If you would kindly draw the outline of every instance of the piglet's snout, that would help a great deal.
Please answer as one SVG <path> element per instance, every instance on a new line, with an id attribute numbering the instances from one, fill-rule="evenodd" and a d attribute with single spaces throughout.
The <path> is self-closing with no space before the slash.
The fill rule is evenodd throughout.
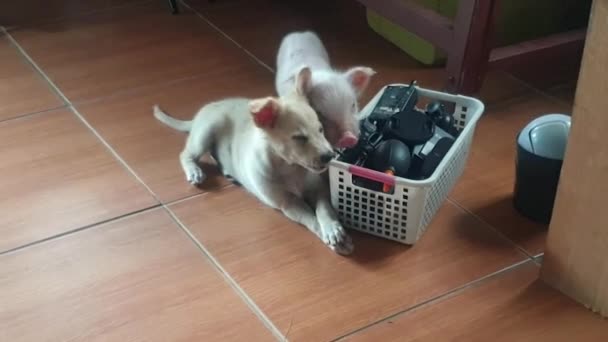
<path id="1" fill-rule="evenodd" d="M 356 145 L 358 141 L 358 139 L 352 132 L 348 131 L 347 131 L 342 134 L 342 136 L 339 140 L 337 146 L 339 148 L 348 148 L 352 147 Z"/>

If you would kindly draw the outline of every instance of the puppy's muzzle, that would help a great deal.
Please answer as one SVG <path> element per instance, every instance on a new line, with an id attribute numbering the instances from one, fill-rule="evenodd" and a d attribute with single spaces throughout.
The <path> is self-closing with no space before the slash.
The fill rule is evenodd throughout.
<path id="1" fill-rule="evenodd" d="M 335 157 L 335 153 L 332 151 L 333 152 L 329 152 L 321 154 L 319 158 L 320 162 L 320 164 L 325 166 L 326 165 Z"/>

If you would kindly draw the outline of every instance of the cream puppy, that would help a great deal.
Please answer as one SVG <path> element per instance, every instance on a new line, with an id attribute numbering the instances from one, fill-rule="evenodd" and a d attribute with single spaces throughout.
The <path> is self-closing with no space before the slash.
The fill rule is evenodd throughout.
<path id="1" fill-rule="evenodd" d="M 271 97 L 251 100 L 240 98 L 227 99 L 205 105 L 191 121 L 182 121 L 170 117 L 157 106 L 153 112 L 158 120 L 175 129 L 189 133 L 185 147 L 179 156 L 187 180 L 194 184 L 204 182 L 205 176 L 198 163 L 203 154 L 210 152 L 226 176 L 230 176 L 265 204 L 282 211 L 288 218 L 305 226 L 333 250 L 341 254 L 350 254 L 353 250 L 352 242 L 339 222 L 337 216 L 330 203 L 326 175 L 321 175 L 327 170 L 329 161 L 335 156 L 332 147 L 325 137 L 323 129 L 316 113 L 310 106 L 304 92 L 310 86 L 311 70 L 306 67 L 300 69 L 292 86 L 292 91 L 277 98 Z"/>

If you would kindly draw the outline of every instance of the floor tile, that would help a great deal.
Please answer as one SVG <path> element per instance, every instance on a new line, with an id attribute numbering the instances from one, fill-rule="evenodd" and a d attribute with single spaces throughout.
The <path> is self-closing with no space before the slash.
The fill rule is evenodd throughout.
<path id="1" fill-rule="evenodd" d="M 415 247 L 409 248 L 399 244 L 360 234 L 354 234 L 356 249 L 352 258 L 341 257 L 333 253 L 304 228 L 289 221 L 278 212 L 262 205 L 240 187 L 232 187 L 172 205 L 171 209 L 284 334 L 292 341 L 313 341 L 330 340 L 389 315 L 422 302 L 521 260 L 523 256 L 479 221 L 448 203 L 439 212 L 426 233 Z"/>
<path id="2" fill-rule="evenodd" d="M 0 251 L 4 251 L 77 228 L 115 217 L 157 204 L 149 192 L 126 171 L 87 128 L 71 113 L 65 111 L 55 111 L 0 123 L 0 153 L 3 159 L 0 169 L 0 193 L 4 194 L 0 200 L 0 235 Z"/>
<path id="3" fill-rule="evenodd" d="M 166 1 L 155 1 L 149 3 L 132 5 L 66 20 L 33 28 L 18 30 L 12 33 L 15 38 L 71 101 L 88 100 L 108 95 L 120 90 L 166 82 L 198 74 L 226 73 L 243 64 L 254 64 L 252 60 L 230 42 L 212 29 L 193 13 L 185 11 L 177 16 L 171 15 L 166 6 Z"/>
<path id="4" fill-rule="evenodd" d="M 569 57 L 557 56 L 552 57 L 560 62 L 558 63 L 547 63 L 543 60 L 529 64 L 525 64 L 514 67 L 510 72 L 517 78 L 525 82 L 535 88 L 544 91 L 553 88 L 569 84 L 577 80 L 580 68 L 581 59 L 573 59 Z"/>
<path id="5" fill-rule="evenodd" d="M 574 105 L 577 81 L 573 81 L 568 83 L 556 86 L 546 90 L 548 94 L 572 106 Z"/>
<path id="6" fill-rule="evenodd" d="M 152 114 L 152 106 L 157 103 L 170 114 L 183 119 L 190 119 L 205 103 L 233 96 L 258 97 L 271 95 L 274 91 L 272 76 L 268 71 L 259 66 L 251 66 L 239 69 L 235 72 L 202 77 L 159 88 L 112 97 L 103 101 L 77 106 L 78 110 L 109 143 L 163 202 L 173 201 L 205 190 L 216 189 L 228 184 L 207 157 L 204 167 L 209 177 L 199 190 L 190 185 L 186 180 L 179 162 L 179 154 L 183 148 L 187 135 L 173 130 L 157 121 Z"/>
<path id="7" fill-rule="evenodd" d="M 26 61 L 10 42 L 6 36 L 0 33 L 0 121 L 24 114 L 41 111 L 62 106 L 63 104 L 59 99 L 51 90 L 42 77 L 37 74 L 34 69 L 29 66 Z"/>
<path id="8" fill-rule="evenodd" d="M 586 341 L 604 341 L 608 335 L 608 324 L 599 317 L 537 279 L 538 268 L 530 262 L 446 299 L 390 319 L 343 340 L 346 341 L 473 341 L 547 341 L 564 342 L 577 340 Z"/>
<path id="9" fill-rule="evenodd" d="M 273 341 L 272 336 L 232 289 L 206 260 L 196 247 L 161 208 L 101 226 L 92 228 L 16 252 L 0 256 L 0 303 L 0 338 L 5 341 L 242 341 Z"/>
<path id="10" fill-rule="evenodd" d="M 68 17 L 72 17 L 123 5 L 130 2 L 142 2 L 146 0 L 89 0 L 85 1 L 77 0 L 22 0 L 18 1 L 3 1 L 0 5 L 0 24 L 8 28 L 22 27 L 39 23 Z"/>
<path id="11" fill-rule="evenodd" d="M 357 41 L 362 42 L 359 34 L 366 32 L 362 30 L 360 5 L 355 2 L 347 3 L 343 0 L 327 2 L 316 0 L 304 2 L 290 0 L 286 1 L 266 0 L 214 2 L 210 4 L 204 0 L 187 1 L 222 30 L 271 67 L 275 68 L 276 54 L 282 37 L 289 32 L 299 30 L 311 29 L 317 32 L 328 41 L 326 45 L 332 47 L 339 43 L 339 38 L 347 38 L 347 42 Z M 351 62 L 359 56 L 349 56 L 348 51 L 335 51 L 343 62 Z M 373 47 L 361 46 L 358 51 L 369 51 Z M 332 32 L 335 28 L 342 26 L 341 32 Z M 348 24 L 348 30 L 344 30 L 344 24 Z M 250 30 L 254 25 L 256 30 Z"/>
<path id="12" fill-rule="evenodd" d="M 512 202 L 515 173 L 516 137 L 519 131 L 529 122 L 540 115 L 552 113 L 567 113 L 571 110 L 567 104 L 557 102 L 537 94 L 532 95 L 492 108 L 488 108 L 478 124 L 470 156 L 464 174 L 457 184 L 450 197 L 462 206 L 496 228 L 518 244 L 525 248 L 531 255 L 535 255 L 543 251 L 546 232 L 546 226 L 534 222 L 520 215 L 513 207 Z"/>
<path id="13" fill-rule="evenodd" d="M 408 83 L 412 80 L 417 80 L 420 86 L 435 89 L 442 89 L 445 85 L 445 73 L 443 67 L 431 67 L 422 65 L 370 29 L 367 24 L 365 8 L 356 2 L 348 0 L 330 1 L 278 1 L 274 0 L 232 1 L 209 3 L 205 0 L 190 0 L 189 2 L 209 20 L 272 68 L 276 67 L 276 56 L 281 40 L 287 33 L 298 30 L 312 30 L 318 33 L 326 46 L 334 67 L 345 68 L 356 65 L 366 65 L 374 68 L 378 72 L 373 78 L 368 90 L 360 100 L 365 104 L 381 87 L 389 83 Z M 478 96 L 487 102 L 497 102 L 528 91 L 526 87 L 520 82 L 502 72 L 489 72 L 483 88 Z M 256 29 L 250 30 L 253 25 Z"/>

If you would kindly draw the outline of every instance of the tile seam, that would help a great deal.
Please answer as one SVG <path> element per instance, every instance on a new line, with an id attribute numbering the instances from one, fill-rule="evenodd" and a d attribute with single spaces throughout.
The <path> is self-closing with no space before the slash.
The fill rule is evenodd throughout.
<path id="1" fill-rule="evenodd" d="M 476 287 L 501 275 L 512 271 L 519 267 L 529 263 L 536 265 L 533 261 L 526 259 L 508 266 L 486 275 L 460 286 L 456 287 L 441 294 L 404 309 L 361 327 L 353 330 L 349 332 L 331 340 L 333 342 L 341 341 L 356 334 L 366 330 L 384 322 L 389 321 L 403 315 L 406 315 L 419 309 L 430 306 L 434 304 L 458 295 L 468 289 Z"/>

